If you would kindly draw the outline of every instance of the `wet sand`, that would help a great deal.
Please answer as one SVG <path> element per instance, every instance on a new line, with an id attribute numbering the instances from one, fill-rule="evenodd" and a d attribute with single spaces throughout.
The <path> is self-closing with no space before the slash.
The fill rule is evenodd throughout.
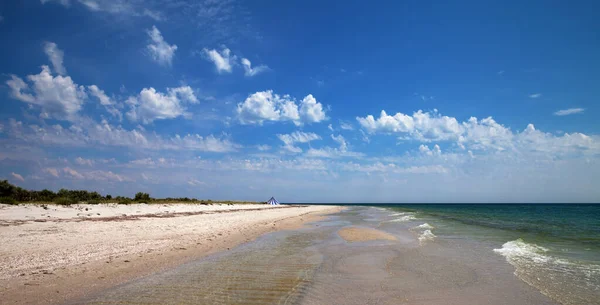
<path id="1" fill-rule="evenodd" d="M 412 230 L 419 222 L 399 220 L 388 212 L 368 207 L 353 207 L 328 218 L 298 229 L 269 233 L 229 251 L 217 253 L 203 259 L 188 262 L 173 269 L 130 282 L 83 299 L 75 300 L 68 304 L 309 304 L 491 304 L 558 304 L 515 276 L 513 267 L 485 246 L 466 240 L 446 240 L 432 239 L 424 243 L 419 241 L 419 234 Z M 339 232 L 356 232 L 358 227 L 377 235 L 392 235 L 394 239 L 367 238 L 349 243 Z"/>
<path id="2" fill-rule="evenodd" d="M 55 304 L 74 299 L 78 299 L 123 283 L 195 260 L 210 254 L 229 250 L 240 244 L 248 242 L 265 233 L 285 229 L 298 228 L 306 222 L 320 219 L 320 215 L 338 211 L 341 207 L 325 206 L 280 206 L 275 208 L 264 205 L 220 205 L 208 206 L 188 204 L 184 205 L 74 206 L 69 208 L 54 206 L 44 207 L 26 206 L 3 206 L 0 210 L 0 288 L 0 299 L 2 304 Z M 95 217 L 86 217 L 93 213 Z"/>
<path id="3" fill-rule="evenodd" d="M 373 240 L 396 240 L 396 237 L 392 235 L 382 231 L 374 229 L 367 228 L 353 227 L 346 227 L 338 231 L 338 234 L 345 240 L 349 242 L 357 242 Z"/>

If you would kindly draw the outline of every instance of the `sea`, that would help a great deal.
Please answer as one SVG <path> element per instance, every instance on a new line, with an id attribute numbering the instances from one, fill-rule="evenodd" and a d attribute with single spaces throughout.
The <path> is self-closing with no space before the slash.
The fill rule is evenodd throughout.
<path id="1" fill-rule="evenodd" d="M 600 304 L 600 205 L 586 204 L 404 204 L 384 205 L 348 205 L 345 210 L 309 224 L 300 229 L 274 232 L 224 252 L 184 264 L 179 267 L 136 280 L 68 304 L 459 304 Z M 346 227 L 365 228 L 382 231 L 394 236 L 396 240 L 376 240 L 349 242 L 341 238 L 337 232 Z"/>

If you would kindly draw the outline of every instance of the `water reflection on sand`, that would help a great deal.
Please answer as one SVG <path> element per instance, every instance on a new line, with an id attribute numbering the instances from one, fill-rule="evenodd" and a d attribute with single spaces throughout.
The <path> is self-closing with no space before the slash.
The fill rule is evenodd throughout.
<path id="1" fill-rule="evenodd" d="M 480 255 L 490 250 L 476 243 L 470 244 L 466 241 L 448 241 L 438 240 L 425 244 L 418 242 L 418 235 L 409 229 L 419 222 L 394 221 L 390 211 L 366 207 L 353 207 L 322 221 L 298 230 L 275 232 L 234 249 L 129 283 L 110 289 L 88 299 L 73 302 L 77 304 L 446 304 L 554 304 L 551 300 L 515 277 L 511 266 L 495 255 Z M 337 232 L 350 226 L 377 229 L 392 235 L 395 239 L 348 242 L 340 237 Z"/>

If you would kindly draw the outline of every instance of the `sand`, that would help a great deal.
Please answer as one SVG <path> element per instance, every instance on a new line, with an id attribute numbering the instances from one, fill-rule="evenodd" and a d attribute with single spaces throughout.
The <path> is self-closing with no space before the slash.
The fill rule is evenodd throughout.
<path id="1" fill-rule="evenodd" d="M 25 205 L 17 206 L 0 205 L 0 298 L 3 304 L 54 304 L 79 297 L 219 251 L 226 251 L 238 244 L 252 240 L 264 233 L 282 229 L 300 227 L 304 222 L 317 220 L 319 215 L 336 212 L 343 208 L 331 206 L 298 206 L 232 205 L 163 204 L 157 205 L 135 204 L 131 205 L 76 205 L 71 207 L 51 206 L 46 207 Z"/>
<path id="2" fill-rule="evenodd" d="M 398 240 L 395 236 L 379 230 L 369 228 L 353 227 L 347 227 L 338 231 L 338 234 L 345 240 L 349 242 L 357 242 L 375 240 Z"/>

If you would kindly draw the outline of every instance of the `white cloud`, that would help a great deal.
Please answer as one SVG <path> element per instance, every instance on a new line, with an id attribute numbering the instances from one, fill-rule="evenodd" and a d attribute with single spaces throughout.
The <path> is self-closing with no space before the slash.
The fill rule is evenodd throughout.
<path id="1" fill-rule="evenodd" d="M 535 94 L 530 94 L 529 97 L 530 98 L 534 99 L 539 98 L 543 95 L 540 93 L 533 93 Z"/>
<path id="2" fill-rule="evenodd" d="M 238 118 L 242 124 L 263 124 L 264 121 L 291 121 L 298 126 L 307 123 L 319 122 L 327 119 L 323 110 L 322 104 L 318 103 L 312 95 L 307 95 L 301 102 L 299 108 L 293 98 L 288 95 L 281 96 L 274 94 L 272 90 L 257 92 L 248 96 L 244 102 L 237 105 L 237 110 Z"/>
<path id="3" fill-rule="evenodd" d="M 13 178 L 19 181 L 24 182 L 25 180 L 20 174 L 12 172 L 11 175 Z"/>
<path id="4" fill-rule="evenodd" d="M 252 67 L 250 60 L 246 59 L 247 58 L 242 58 L 241 61 L 245 71 L 245 75 L 251 77 L 261 73 L 264 72 L 268 71 L 270 69 L 265 65 L 260 65 L 253 68 Z"/>
<path id="5" fill-rule="evenodd" d="M 554 111 L 554 115 L 559 116 L 563 116 L 575 114 L 579 114 L 584 112 L 586 110 L 583 108 L 568 108 L 570 109 L 559 110 L 555 112 Z"/>
<path id="6" fill-rule="evenodd" d="M 84 176 L 77 171 L 69 167 L 64 167 L 62 170 L 63 174 L 67 175 L 72 178 L 79 179 L 84 179 Z"/>
<path id="7" fill-rule="evenodd" d="M 332 124 L 330 124 L 329 123 L 328 128 L 330 131 L 334 131 Z"/>
<path id="8" fill-rule="evenodd" d="M 500 124 L 490 117 L 481 120 L 471 117 L 468 121 L 460 123 L 453 117 L 441 116 L 436 111 L 432 114 L 418 111 L 411 116 L 399 113 L 394 116 L 388 116 L 383 110 L 380 118 L 375 119 L 370 115 L 364 118 L 357 118 L 362 128 L 371 133 L 385 133 L 398 135 L 401 140 L 413 140 L 421 142 L 444 141 L 454 142 L 460 149 L 477 150 L 489 150 L 497 152 L 507 151 L 513 153 L 522 153 L 526 152 L 530 154 L 543 153 L 550 153 L 555 156 L 563 156 L 592 153 L 600 149 L 600 143 L 597 138 L 578 133 L 568 134 L 558 136 L 536 130 L 531 123 L 521 132 L 514 132 Z"/>
<path id="9" fill-rule="evenodd" d="M 42 172 L 47 173 L 56 178 L 60 177 L 59 176 L 59 173 L 57 169 L 55 168 L 44 168 L 42 171 Z"/>
<path id="10" fill-rule="evenodd" d="M 19 121 L 10 118 L 7 134 L 13 138 L 38 145 L 54 145 L 70 147 L 96 147 L 100 146 L 117 147 L 124 147 L 132 149 L 148 149 L 152 150 L 195 151 L 217 152 L 221 153 L 235 151 L 241 147 L 226 137 L 217 138 L 213 135 L 203 136 L 196 134 L 188 134 L 184 136 L 177 135 L 170 137 L 161 136 L 153 132 L 147 132 L 141 129 L 128 130 L 118 126 L 111 125 L 105 120 L 99 123 L 83 120 L 67 128 L 57 125 L 26 125 Z"/>
<path id="11" fill-rule="evenodd" d="M 423 154 L 429 156 L 438 156 L 442 154 L 441 149 L 439 146 L 440 145 L 435 144 L 433 149 L 428 149 L 430 148 L 426 145 L 420 145 L 419 147 L 419 151 Z"/>
<path id="12" fill-rule="evenodd" d="M 96 97 L 100 103 L 100 104 L 104 106 L 107 111 L 108 112 L 112 115 L 121 119 L 122 115 L 120 111 L 116 109 L 114 101 L 109 97 L 106 95 L 104 91 L 100 89 L 95 85 L 92 85 L 87 87 L 90 95 Z"/>
<path id="13" fill-rule="evenodd" d="M 183 86 L 176 88 L 168 88 L 166 93 L 157 92 L 153 87 L 143 89 L 138 96 L 128 98 L 127 103 L 131 106 L 131 110 L 127 114 L 128 118 L 133 121 L 140 121 L 147 124 L 160 119 L 172 119 L 180 116 L 184 116 L 188 115 L 184 103 L 189 103 L 194 104 L 199 102 L 190 86 Z"/>
<path id="14" fill-rule="evenodd" d="M 98 170 L 82 171 L 78 171 L 69 167 L 65 167 L 62 169 L 62 173 L 66 178 L 80 180 L 100 181 L 109 182 L 115 182 L 134 181 L 127 177 L 120 174 L 117 174 L 111 171 Z M 48 173 L 48 171 L 44 171 Z"/>
<path id="15" fill-rule="evenodd" d="M 175 56 L 175 52 L 177 49 L 177 44 L 169 45 L 164 39 L 161 33 L 156 26 L 153 26 L 152 29 L 147 31 L 147 33 L 150 38 L 152 42 L 146 46 L 153 60 L 162 65 L 167 66 L 171 66 L 173 57 Z"/>
<path id="16" fill-rule="evenodd" d="M 342 121 L 340 123 L 340 128 L 344 130 L 353 130 L 354 128 L 351 123 Z"/>
<path id="17" fill-rule="evenodd" d="M 51 74 L 49 66 L 42 66 L 42 71 L 36 75 L 30 75 L 26 78 L 31 82 L 32 88 L 20 78 L 11 74 L 11 79 L 6 82 L 11 89 L 11 95 L 16 99 L 27 103 L 36 105 L 41 107 L 43 113 L 47 114 L 59 119 L 73 120 L 81 108 L 86 97 L 85 88 L 74 83 L 69 76 L 64 77 L 59 75 L 55 77 Z"/>
<path id="18" fill-rule="evenodd" d="M 145 3 L 144 2 L 125 0 L 73 0 L 78 3 L 79 3 L 92 12 L 104 12 L 113 14 L 117 14 L 135 16 L 146 16 L 158 21 L 164 20 L 162 13 L 141 6 Z M 49 2 L 56 2 L 64 6 L 69 7 L 71 4 L 71 0 L 41 0 L 42 5 Z"/>
<path id="19" fill-rule="evenodd" d="M 190 178 L 187 182 L 189 185 L 194 186 L 206 185 L 206 183 L 193 178 Z"/>
<path id="20" fill-rule="evenodd" d="M 310 93 L 301 101 L 299 109 L 300 117 L 302 122 L 309 123 L 315 123 L 323 121 L 327 119 L 325 112 L 321 103 L 317 102 L 317 101 Z"/>
<path id="21" fill-rule="evenodd" d="M 232 73 L 232 66 L 237 58 L 236 56 L 231 54 L 231 52 L 228 48 L 224 47 L 222 51 L 220 52 L 214 49 L 210 50 L 205 48 L 203 52 L 207 58 L 209 60 L 213 62 L 219 74 L 224 73 Z"/>
<path id="22" fill-rule="evenodd" d="M 301 148 L 294 146 L 294 144 L 299 143 L 308 143 L 315 140 L 319 140 L 322 138 L 314 133 L 309 133 L 297 131 L 291 134 L 277 134 L 277 136 L 284 144 L 283 148 L 290 152 L 297 153 L 303 152 Z"/>
<path id="23" fill-rule="evenodd" d="M 415 112 L 412 116 L 401 113 L 391 116 L 382 110 L 380 118 L 375 119 L 371 114 L 364 118 L 358 117 L 356 118 L 363 129 L 370 133 L 382 132 L 383 133 L 396 133 L 407 134 L 418 140 L 425 141 L 434 141 L 456 139 L 464 132 L 462 127 L 455 118 L 440 115 L 435 111 L 432 113 L 419 111 Z"/>
<path id="24" fill-rule="evenodd" d="M 260 151 L 266 151 L 271 150 L 271 146 L 267 145 L 257 145 L 256 148 Z"/>
<path id="25" fill-rule="evenodd" d="M 75 163 L 81 165 L 93 166 L 94 165 L 94 161 L 89 159 L 85 159 L 81 157 L 77 157 L 75 160 Z"/>
<path id="26" fill-rule="evenodd" d="M 44 45 L 44 51 L 48 57 L 51 62 L 54 69 L 58 74 L 63 76 L 67 74 L 66 70 L 63 64 L 64 52 L 58 48 L 57 44 L 53 42 L 46 42 Z"/>
<path id="27" fill-rule="evenodd" d="M 332 133 L 331 137 L 334 141 L 338 143 L 340 147 L 338 148 L 342 151 L 346 151 L 348 147 L 348 144 L 345 139 L 342 135 L 334 136 Z"/>

